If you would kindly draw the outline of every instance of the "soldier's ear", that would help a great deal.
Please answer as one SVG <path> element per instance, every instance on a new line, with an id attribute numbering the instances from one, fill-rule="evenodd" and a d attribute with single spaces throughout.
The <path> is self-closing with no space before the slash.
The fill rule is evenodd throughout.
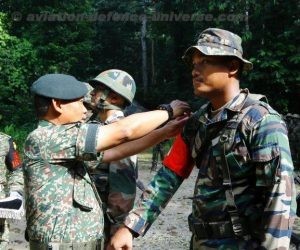
<path id="1" fill-rule="evenodd" d="M 237 60 L 233 59 L 234 60 L 229 61 L 228 66 L 229 72 L 229 76 L 233 76 L 237 74 L 239 70 L 240 64 L 241 63 Z"/>
<path id="2" fill-rule="evenodd" d="M 61 114 L 62 112 L 61 104 L 62 104 L 60 100 L 56 99 L 52 99 L 52 106 L 55 111 Z"/>
<path id="3" fill-rule="evenodd" d="M 108 99 L 108 100 L 110 103 L 121 107 L 125 103 L 125 99 L 120 95 L 114 92 L 110 92 Z"/>

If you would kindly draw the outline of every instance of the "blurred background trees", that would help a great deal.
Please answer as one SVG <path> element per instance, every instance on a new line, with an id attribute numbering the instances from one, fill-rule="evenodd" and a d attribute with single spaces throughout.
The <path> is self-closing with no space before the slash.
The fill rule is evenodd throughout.
<path id="1" fill-rule="evenodd" d="M 245 56 L 254 63 L 254 70 L 242 76 L 242 87 L 248 87 L 252 92 L 266 94 L 271 105 L 282 113 L 299 113 L 300 83 L 299 67 L 300 63 L 299 43 L 300 36 L 299 1 L 293 0 L 287 1 L 272 0 L 265 1 L 241 0 L 233 2 L 228 0 L 223 1 L 209 0 L 197 1 L 167 0 L 163 1 L 137 0 L 130 1 L 84 0 L 73 1 L 59 0 L 1 0 L 0 8 L 0 129 L 10 131 L 31 130 L 36 121 L 32 112 L 32 102 L 29 90 L 32 82 L 42 75 L 48 73 L 66 73 L 76 76 L 79 80 L 86 81 L 94 77 L 102 71 L 111 68 L 117 68 L 129 72 L 136 80 L 138 91 L 136 100 L 148 109 L 176 98 L 188 101 L 195 110 L 204 101 L 193 96 L 190 73 L 189 69 L 182 63 L 181 56 L 188 47 L 196 42 L 198 34 L 207 27 L 216 27 L 227 29 L 242 36 Z M 57 20 L 49 18 L 51 14 L 65 14 L 69 14 L 68 18 Z M 73 18 L 77 14 L 85 14 L 87 18 L 80 20 Z M 193 14 L 195 19 L 188 20 Z"/>

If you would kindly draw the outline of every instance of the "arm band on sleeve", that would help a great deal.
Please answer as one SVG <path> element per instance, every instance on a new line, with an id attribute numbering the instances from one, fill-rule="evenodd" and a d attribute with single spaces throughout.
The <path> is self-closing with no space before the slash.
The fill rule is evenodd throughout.
<path id="1" fill-rule="evenodd" d="M 194 162 L 191 156 L 190 150 L 188 146 L 184 141 L 181 135 L 178 135 L 175 140 L 171 149 L 167 156 L 164 159 L 163 164 L 168 168 L 174 172 L 179 176 L 183 178 L 187 178 L 190 174 L 193 168 L 194 164 Z"/>
<path id="2" fill-rule="evenodd" d="M 9 170 L 12 171 L 16 170 L 17 169 L 22 166 L 22 162 L 18 152 L 17 151 L 15 147 L 15 145 L 11 137 L 9 140 L 9 150 L 6 156 L 6 158 L 5 162 L 8 167 Z"/>
<path id="3" fill-rule="evenodd" d="M 97 155 L 96 146 L 97 133 L 99 126 L 98 124 L 94 124 L 92 123 L 88 125 L 88 129 L 87 129 L 85 142 L 84 147 L 84 158 L 89 157 L 87 156 Z"/>

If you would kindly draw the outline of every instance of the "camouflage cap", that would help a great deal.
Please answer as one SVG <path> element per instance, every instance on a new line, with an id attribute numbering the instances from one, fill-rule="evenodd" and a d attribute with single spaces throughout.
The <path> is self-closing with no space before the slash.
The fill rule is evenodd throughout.
<path id="1" fill-rule="evenodd" d="M 253 64 L 249 61 L 243 58 L 242 39 L 237 35 L 229 31 L 221 29 L 215 28 L 208 28 L 201 33 L 198 38 L 197 44 L 188 48 L 185 52 L 182 58 L 186 63 L 190 64 L 191 62 L 193 52 L 195 49 L 208 56 L 233 56 L 239 58 L 243 63 L 243 70 L 250 70 L 253 68 Z"/>
<path id="2" fill-rule="evenodd" d="M 126 72 L 121 70 L 115 69 L 111 69 L 100 73 L 97 77 L 89 81 L 90 85 L 91 85 L 95 88 L 96 84 L 103 84 L 113 91 L 124 97 L 129 103 L 132 103 L 136 91 L 136 87 L 134 79 Z"/>
<path id="3" fill-rule="evenodd" d="M 33 94 L 47 97 L 55 99 L 67 100 L 71 100 L 79 98 L 84 96 L 88 91 L 87 87 L 85 86 L 83 82 L 78 81 L 75 77 L 69 75 L 61 74 L 46 74 L 34 82 L 31 87 L 31 91 Z"/>

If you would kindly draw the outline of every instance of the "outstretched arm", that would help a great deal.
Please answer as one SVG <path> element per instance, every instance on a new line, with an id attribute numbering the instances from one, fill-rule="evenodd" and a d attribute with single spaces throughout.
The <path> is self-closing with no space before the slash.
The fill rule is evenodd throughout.
<path id="1" fill-rule="evenodd" d="M 130 212 L 125 221 L 125 227 L 119 229 L 112 238 L 108 249 L 132 249 L 132 235 L 137 236 L 144 235 L 161 212 L 164 207 L 166 206 L 185 178 L 187 178 L 193 166 L 193 162 L 190 157 L 189 149 L 185 143 L 182 140 L 181 136 L 178 136 L 164 162 L 165 167 L 162 167 L 153 178 L 149 185 L 135 205 L 134 209 Z M 181 157 L 176 156 L 174 155 L 181 151 Z"/>
<path id="2" fill-rule="evenodd" d="M 145 136 L 141 138 L 132 141 L 126 142 L 120 145 L 104 151 L 103 162 L 109 162 L 119 160 L 126 157 L 139 153 L 144 150 L 166 139 L 176 136 L 181 130 L 188 119 L 187 115 L 182 117 L 178 118 L 169 122 L 164 126 L 151 132 Z"/>
<path id="3" fill-rule="evenodd" d="M 165 122 L 170 118 L 175 118 L 189 112 L 190 109 L 188 103 L 176 100 L 170 103 L 173 110 L 173 117 L 169 117 L 169 113 L 164 110 L 159 110 L 141 113 L 131 115 L 121 120 L 111 124 L 101 127 L 100 133 L 97 139 L 97 151 L 102 151 L 109 148 L 113 147 L 125 142 L 140 138 L 140 137 L 144 136 Z"/>

